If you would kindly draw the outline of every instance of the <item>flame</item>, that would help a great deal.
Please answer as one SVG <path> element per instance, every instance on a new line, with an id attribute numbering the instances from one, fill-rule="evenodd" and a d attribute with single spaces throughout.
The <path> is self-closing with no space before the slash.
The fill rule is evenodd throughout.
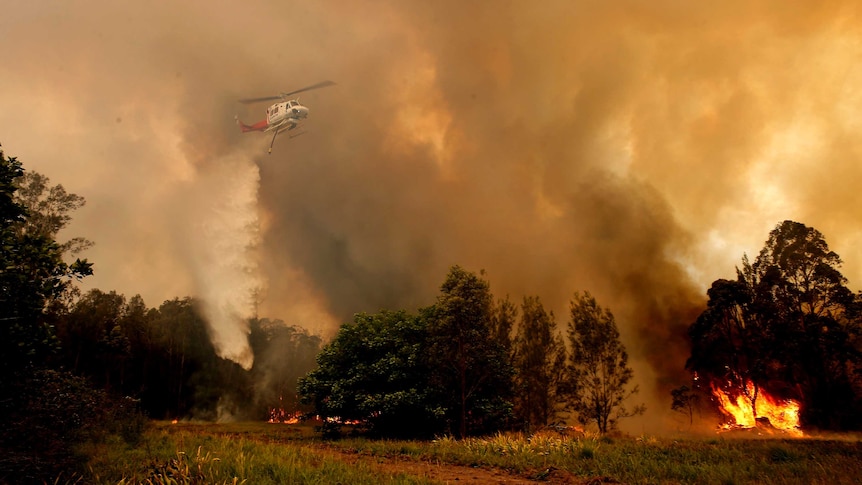
<path id="1" fill-rule="evenodd" d="M 757 418 L 766 418 L 771 426 L 795 436 L 802 436 L 800 429 L 799 414 L 800 406 L 798 402 L 793 400 L 782 400 L 774 397 L 762 389 L 759 389 L 756 401 L 757 415 L 748 396 L 754 395 L 755 387 L 751 381 L 746 381 L 746 392 L 740 392 L 734 398 L 718 386 L 711 385 L 714 397 L 718 400 L 721 412 L 728 418 L 728 422 L 722 425 L 722 429 L 753 428 L 757 427 Z"/>
<path id="2" fill-rule="evenodd" d="M 290 413 L 283 408 L 283 397 L 279 396 L 279 408 L 270 408 L 268 423 L 295 424 L 299 423 L 302 412 L 297 411 Z"/>
<path id="3" fill-rule="evenodd" d="M 270 423 L 295 424 L 299 423 L 301 415 L 301 412 L 287 413 L 284 409 L 278 408 L 270 408 L 270 417 L 268 421 Z"/>

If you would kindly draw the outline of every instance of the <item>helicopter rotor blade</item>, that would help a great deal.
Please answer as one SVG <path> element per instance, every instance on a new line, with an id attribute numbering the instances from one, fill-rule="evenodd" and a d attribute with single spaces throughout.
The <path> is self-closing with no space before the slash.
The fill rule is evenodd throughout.
<path id="1" fill-rule="evenodd" d="M 293 91 L 280 93 L 279 95 L 253 98 L 247 98 L 238 100 L 238 102 L 245 104 L 275 100 L 283 100 L 288 97 L 296 94 L 333 85 L 337 83 L 327 80 Z"/>
<path id="2" fill-rule="evenodd" d="M 282 96 L 266 96 L 268 97 L 250 98 L 242 99 L 238 100 L 240 103 L 247 104 L 265 101 L 275 100 L 282 99 Z"/>
<path id="3" fill-rule="evenodd" d="M 286 97 L 303 92 L 321 88 L 331 86 L 337 84 L 332 81 L 326 80 L 297 90 L 285 93 L 281 93 L 281 97 Z"/>

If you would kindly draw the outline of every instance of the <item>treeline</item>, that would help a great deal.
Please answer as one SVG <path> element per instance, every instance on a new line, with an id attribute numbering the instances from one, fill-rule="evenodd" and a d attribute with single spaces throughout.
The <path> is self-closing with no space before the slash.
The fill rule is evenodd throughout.
<path id="1" fill-rule="evenodd" d="M 506 429 L 530 430 L 558 422 L 594 423 L 602 433 L 614 428 L 620 418 L 643 412 L 641 405 L 626 409 L 625 402 L 637 389 L 627 387 L 633 375 L 612 314 L 587 293 L 573 297 L 564 340 L 557 330 L 554 315 L 543 307 L 539 297 L 526 297 L 518 307 L 507 299 L 494 302 L 486 280 L 457 266 L 450 271 L 435 304 L 416 313 L 393 311 L 357 315 L 318 356 L 318 368 L 300 381 L 300 394 L 335 431 L 345 422 L 357 423 L 373 433 L 389 436 L 429 436 L 446 432 L 460 437 Z M 840 270 L 841 260 L 818 231 L 795 221 L 783 221 L 772 232 L 753 264 L 745 256 L 735 280 L 716 279 L 709 290 L 707 307 L 690 327 L 691 353 L 685 364 L 693 379 L 671 392 L 670 406 L 693 417 L 696 411 L 720 414 L 715 390 L 746 398 L 757 417 L 758 401 L 764 391 L 775 397 L 800 402 L 800 424 L 804 429 L 855 430 L 862 428 L 862 293 L 853 294 Z"/>
<path id="2" fill-rule="evenodd" d="M 414 437 L 447 433 L 461 437 L 509 429 L 531 431 L 549 424 L 577 422 L 594 424 L 602 433 L 614 429 L 620 419 L 643 412 L 643 406 L 627 402 L 637 390 L 613 315 L 587 292 L 573 294 L 564 330 L 536 295 L 515 304 L 507 298 L 495 300 L 483 275 L 452 267 L 434 303 L 413 313 L 402 310 L 357 315 L 326 345 L 303 329 L 277 320 L 253 319 L 248 322 L 254 365 L 249 371 L 217 355 L 194 299 L 174 299 L 149 309 L 141 298 L 94 290 L 80 296 L 73 283 L 93 273 L 87 260 L 67 261 L 91 244 L 82 237 L 59 243 L 56 236 L 84 201 L 36 173 L 25 173 L 21 163 L 0 153 L 0 425 L 0 482 L 7 470 L 27 469 L 43 481 L 73 458 L 72 443 L 113 433 L 133 441 L 147 418 L 266 419 L 273 406 L 320 415 L 328 432 L 352 421 L 376 435 Z M 802 403 L 803 426 L 831 429 L 860 429 L 862 422 L 862 298 L 848 289 L 837 257 L 818 231 L 790 220 L 778 225 L 753 263 L 744 258 L 735 280 L 716 280 L 708 291 L 708 306 L 689 330 L 693 351 L 685 364 L 695 378 L 673 392 L 673 407 L 692 414 L 696 408 L 716 409 L 710 391 L 717 386 L 745 395 L 755 409 L 760 390 Z"/>
<path id="3" fill-rule="evenodd" d="M 435 304 L 412 314 L 403 310 L 357 315 L 352 323 L 342 325 L 335 339 L 324 347 L 317 360 L 319 367 L 300 380 L 300 392 L 304 402 L 314 405 L 314 412 L 324 420 L 324 431 L 337 432 L 343 423 L 352 423 L 377 436 L 428 437 L 445 433 L 461 437 L 510 429 L 530 431 L 574 419 L 595 424 L 602 433 L 614 429 L 619 419 L 644 412 L 643 405 L 627 409 L 624 401 L 638 390 L 628 387 L 633 375 L 612 313 L 598 305 L 590 293 L 576 294 L 571 302 L 567 329 L 568 347 L 557 327 L 553 313 L 545 309 L 538 296 L 525 297 L 519 308 L 507 299 L 494 301 L 487 280 L 456 265 L 450 270 Z"/>
<path id="4" fill-rule="evenodd" d="M 147 308 L 139 295 L 128 299 L 117 293 L 92 290 L 75 301 L 68 311 L 53 317 L 60 348 L 53 359 L 55 365 L 79 375 L 87 376 L 94 385 L 113 393 L 132 397 L 140 402 L 140 407 L 149 417 L 160 419 L 188 418 L 210 420 L 228 419 L 267 420 L 272 408 L 284 406 L 299 410 L 296 390 L 298 378 L 313 369 L 321 344 L 321 339 L 296 326 L 290 326 L 279 320 L 253 319 L 249 321 L 249 343 L 254 356 L 254 365 L 247 371 L 233 361 L 219 357 L 209 337 L 206 323 L 194 298 L 168 300 L 157 308 Z"/>
<path id="5" fill-rule="evenodd" d="M 61 185 L 50 186 L 45 176 L 24 170 L 21 162 L 0 152 L 0 430 L 0 483 L 49 483 L 80 464 L 74 447 L 83 442 L 108 439 L 113 436 L 134 444 L 147 424 L 147 417 L 217 419 L 222 416 L 265 420 L 271 406 L 298 407 L 296 380 L 315 366 L 314 358 L 321 346 L 320 338 L 276 320 L 254 319 L 249 322 L 249 339 L 256 363 L 249 371 L 217 356 L 194 299 L 168 300 L 157 308 L 147 308 L 139 295 L 127 300 L 122 294 L 93 290 L 81 296 L 74 283 L 93 273 L 91 263 L 81 258 L 66 262 L 92 243 L 81 237 L 59 243 L 56 235 L 71 221 L 71 212 L 85 204 L 82 197 L 66 192 Z"/>

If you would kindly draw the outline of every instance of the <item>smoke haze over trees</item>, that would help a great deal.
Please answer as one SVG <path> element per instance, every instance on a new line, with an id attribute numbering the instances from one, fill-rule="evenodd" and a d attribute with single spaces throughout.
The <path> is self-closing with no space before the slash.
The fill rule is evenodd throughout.
<path id="1" fill-rule="evenodd" d="M 2 157 L 4 229 L 3 316 L 5 337 L 17 350 L 5 353 L 6 416 L 13 431 L 32 422 L 32 410 L 52 417 L 62 409 L 49 407 L 28 409 L 19 399 L 52 401 L 52 393 L 76 396 L 87 423 L 100 418 L 97 409 L 120 409 L 123 422 L 137 423 L 128 401 L 113 401 L 111 396 L 130 395 L 149 416 L 158 418 L 267 419 L 275 407 L 314 412 L 336 421 L 355 420 L 380 436 L 425 437 L 447 432 L 462 437 L 510 429 L 534 429 L 558 422 L 560 409 L 571 409 L 579 422 L 594 423 L 603 434 L 616 428 L 618 419 L 643 413 L 643 406 L 625 407 L 637 388 L 613 315 L 587 292 L 571 300 L 567 347 L 556 331 L 553 314 L 546 311 L 538 297 L 525 297 L 519 312 L 508 298 L 495 300 L 485 276 L 452 266 L 434 303 L 414 314 L 401 310 L 356 315 L 321 352 L 322 339 L 302 328 L 266 318 L 250 318 L 248 341 L 254 365 L 248 368 L 219 354 L 198 302 L 192 298 L 167 300 L 157 308 L 148 308 L 141 297 L 93 289 L 80 296 L 69 282 L 90 273 L 89 262 L 62 263 L 63 251 L 71 252 L 75 245 L 57 243 L 53 238 L 71 219 L 69 213 L 83 205 L 83 198 L 50 184 L 40 173 L 27 176 L 16 159 Z M 744 257 L 737 281 L 717 280 L 709 291 L 708 307 L 689 330 L 693 349 L 687 366 L 705 379 L 756 383 L 751 400 L 756 402 L 757 386 L 802 402 L 804 426 L 834 429 L 857 429 L 862 393 L 859 340 L 862 297 L 851 292 L 838 268 L 842 262 L 818 230 L 787 220 L 776 227 L 753 264 Z M 68 442 L 77 440 L 84 423 L 62 421 L 65 430 L 53 440 L 62 457 Z M 0 443 L 16 458 L 43 440 L 38 434 L 36 440 Z M 694 402 L 686 387 L 673 394 L 676 409 Z"/>
<path id="2" fill-rule="evenodd" d="M 85 255 L 98 266 L 84 286 L 140 296 L 152 305 L 186 294 L 204 301 L 245 293 L 235 288 L 260 287 L 259 313 L 306 324 L 311 332 L 329 336 L 356 312 L 374 313 L 383 308 L 417 309 L 434 298 L 440 277 L 453 264 L 486 269 L 500 295 L 541 295 L 545 308 L 563 316 L 573 288 L 586 288 L 613 311 L 644 398 L 652 411 L 664 408 L 668 388 L 685 376 L 665 355 L 688 356 L 684 330 L 706 302 L 703 289 L 718 277 L 733 279 L 732 264 L 780 219 L 803 221 L 821 230 L 836 251 L 848 257 L 843 271 L 853 285 L 862 280 L 862 262 L 848 256 L 860 245 L 858 181 L 862 176 L 858 122 L 862 23 L 855 0 L 788 3 L 776 0 L 698 4 L 551 0 L 534 2 L 386 2 L 371 10 L 357 3 L 334 1 L 212 5 L 206 2 L 118 5 L 108 2 L 71 3 L 51 1 L 8 5 L 1 20 L 0 129 L 8 148 L 89 201 L 76 216 L 76 232 L 98 243 Z M 234 100 L 286 91 L 324 79 L 334 79 L 338 86 L 301 95 L 311 111 L 306 134 L 289 142 L 279 140 L 272 156 L 266 156 L 267 137 L 239 134 L 232 118 L 259 119 L 266 106 L 240 107 Z M 206 318 L 223 320 L 221 353 L 250 365 L 243 340 L 254 304 L 235 300 L 234 312 Z M 275 19 L 292 24 L 291 32 L 269 27 Z"/>

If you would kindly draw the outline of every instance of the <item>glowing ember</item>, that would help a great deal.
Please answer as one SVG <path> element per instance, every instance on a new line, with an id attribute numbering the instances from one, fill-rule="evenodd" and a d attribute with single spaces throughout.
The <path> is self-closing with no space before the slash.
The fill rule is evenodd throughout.
<path id="1" fill-rule="evenodd" d="M 756 428 L 758 418 L 766 418 L 771 426 L 797 436 L 803 435 L 799 429 L 799 403 L 792 400 L 779 400 L 768 394 L 763 389 L 759 390 L 756 401 L 756 414 L 751 402 L 746 395 L 750 396 L 754 394 L 754 385 L 749 381 L 746 385 L 746 393 L 740 393 L 734 398 L 720 388 L 712 385 L 713 394 L 719 402 L 720 409 L 728 418 L 734 420 L 723 425 L 722 429 L 745 428 Z"/>

